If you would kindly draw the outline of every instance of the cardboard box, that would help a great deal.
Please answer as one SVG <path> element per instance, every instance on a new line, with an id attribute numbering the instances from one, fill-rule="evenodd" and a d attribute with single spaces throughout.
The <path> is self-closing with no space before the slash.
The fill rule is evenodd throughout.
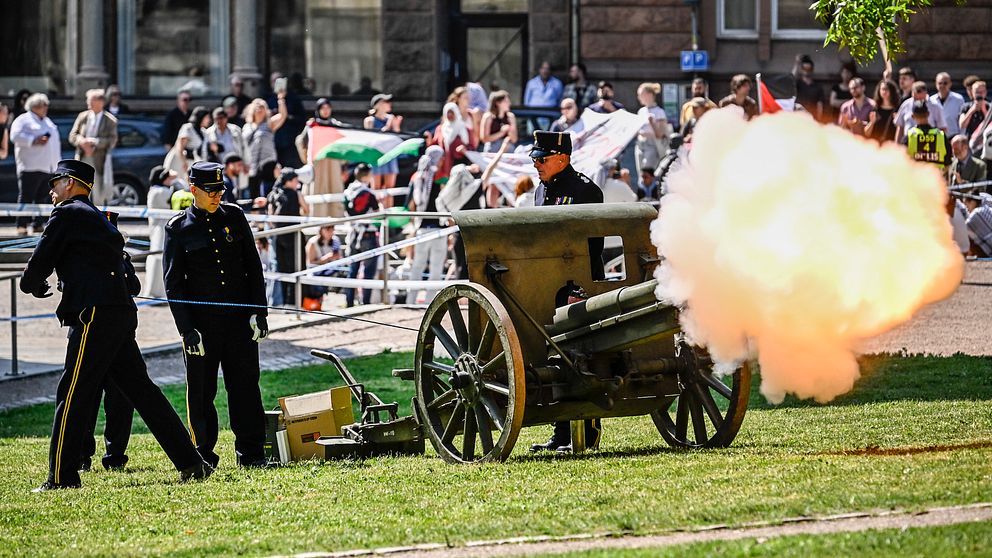
<path id="1" fill-rule="evenodd" d="M 299 460 L 317 457 L 322 458 L 325 450 L 315 442 L 322 436 L 341 436 L 341 427 L 354 423 L 351 390 L 345 386 L 299 396 L 280 398 L 280 404 L 285 422 L 292 460 Z"/>

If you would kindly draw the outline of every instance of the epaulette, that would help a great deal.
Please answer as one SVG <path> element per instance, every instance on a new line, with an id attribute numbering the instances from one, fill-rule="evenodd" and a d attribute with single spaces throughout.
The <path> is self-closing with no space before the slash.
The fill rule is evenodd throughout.
<path id="1" fill-rule="evenodd" d="M 74 200 L 71 198 L 64 200 L 58 204 L 57 205 L 56 207 L 60 207 L 65 206 L 71 204 Z"/>
<path id="2" fill-rule="evenodd" d="M 185 211 L 184 211 L 172 216 L 165 227 L 170 229 L 174 227 L 179 221 L 185 217 Z"/>
<path id="3" fill-rule="evenodd" d="M 242 209 L 238 204 L 234 203 L 226 202 L 221 202 L 223 203 L 219 204 L 227 209 L 233 209 L 243 213 Z"/>

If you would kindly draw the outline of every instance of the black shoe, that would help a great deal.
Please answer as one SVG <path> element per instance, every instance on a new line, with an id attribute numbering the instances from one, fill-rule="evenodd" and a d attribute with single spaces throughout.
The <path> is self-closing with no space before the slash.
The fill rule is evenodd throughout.
<path id="1" fill-rule="evenodd" d="M 129 456 L 125 455 L 123 456 L 103 456 L 102 461 L 103 467 L 108 471 L 120 471 L 124 469 L 129 460 Z"/>
<path id="2" fill-rule="evenodd" d="M 90 457 L 81 458 L 78 468 L 78 472 L 87 472 L 91 470 L 92 465 L 92 461 Z"/>
<path id="3" fill-rule="evenodd" d="M 211 468 L 216 469 L 219 463 L 220 456 L 215 453 L 211 451 L 201 450 L 198 447 L 197 450 L 204 462 L 208 464 Z"/>
<path id="4" fill-rule="evenodd" d="M 243 461 L 239 460 L 239 466 L 248 469 L 270 469 L 277 468 L 282 464 L 275 462 L 270 462 L 266 457 L 254 460 L 247 460 Z"/>
<path id="5" fill-rule="evenodd" d="M 214 469 L 204 461 L 191 467 L 184 469 L 180 472 L 181 478 L 181 482 L 188 482 L 192 480 L 201 480 L 205 479 L 211 475 Z"/>
<path id="6" fill-rule="evenodd" d="M 560 451 L 561 448 L 566 447 L 570 448 L 571 440 L 569 423 L 567 421 L 554 424 L 554 431 L 549 441 L 543 444 L 535 444 L 530 447 L 530 452 L 555 451 Z"/>
<path id="7" fill-rule="evenodd" d="M 81 488 L 81 484 L 58 484 L 48 481 L 46 481 L 41 485 L 30 492 L 35 493 L 40 493 L 54 490 L 69 489 L 76 489 Z"/>

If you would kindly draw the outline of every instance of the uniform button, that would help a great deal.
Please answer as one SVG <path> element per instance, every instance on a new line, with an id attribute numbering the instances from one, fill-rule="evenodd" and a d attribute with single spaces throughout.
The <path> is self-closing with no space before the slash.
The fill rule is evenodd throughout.
<path id="1" fill-rule="evenodd" d="M 215 253 L 219 253 L 219 250 L 217 249 L 215 249 Z"/>
<path id="2" fill-rule="evenodd" d="M 221 259 L 220 261 L 218 258 L 217 263 L 221 263 Z"/>
<path id="3" fill-rule="evenodd" d="M 110 276 L 115 276 L 115 272 L 112 271 L 110 274 L 112 275 Z"/>
<path id="4" fill-rule="evenodd" d="M 213 242 L 216 242 L 216 239 L 215 238 L 211 238 L 212 243 Z"/>
<path id="5" fill-rule="evenodd" d="M 223 274 L 224 274 L 224 270 L 220 270 L 220 273 Z"/>
<path id="6" fill-rule="evenodd" d="M 222 280 L 221 285 L 225 285 L 225 282 L 223 281 Z"/>

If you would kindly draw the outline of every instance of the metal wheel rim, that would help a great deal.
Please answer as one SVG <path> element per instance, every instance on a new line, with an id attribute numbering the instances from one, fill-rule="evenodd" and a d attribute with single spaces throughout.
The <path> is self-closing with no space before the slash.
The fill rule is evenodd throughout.
<path id="1" fill-rule="evenodd" d="M 114 182 L 113 190 L 110 205 L 119 206 L 130 207 L 138 205 L 140 197 L 136 188 L 131 184 L 123 182 Z"/>
<path id="2" fill-rule="evenodd" d="M 504 307 L 494 294 L 480 285 L 451 285 L 439 292 L 428 308 L 419 330 L 414 367 L 418 417 L 439 456 L 447 462 L 460 463 L 504 461 L 512 451 L 523 422 L 525 391 L 522 354 L 515 329 Z M 434 358 L 434 343 L 439 343 L 455 364 L 438 363 Z M 454 338 L 441 325 L 446 315 L 451 320 Z M 462 300 L 468 300 L 467 322 L 458 302 Z M 482 423 L 488 423 L 494 430 L 479 428 Z M 467 375 L 473 380 L 469 385 L 463 385 Z"/>
<path id="3" fill-rule="evenodd" d="M 679 376 L 684 387 L 683 391 L 663 408 L 650 415 L 663 438 L 673 447 L 691 449 L 727 447 L 732 443 L 742 424 L 749 400 L 751 381 L 751 364 L 746 362 L 730 376 L 730 386 L 714 375 L 709 367 L 695 369 L 692 374 Z M 725 410 L 720 409 L 718 403 L 721 399 L 728 403 Z"/>

